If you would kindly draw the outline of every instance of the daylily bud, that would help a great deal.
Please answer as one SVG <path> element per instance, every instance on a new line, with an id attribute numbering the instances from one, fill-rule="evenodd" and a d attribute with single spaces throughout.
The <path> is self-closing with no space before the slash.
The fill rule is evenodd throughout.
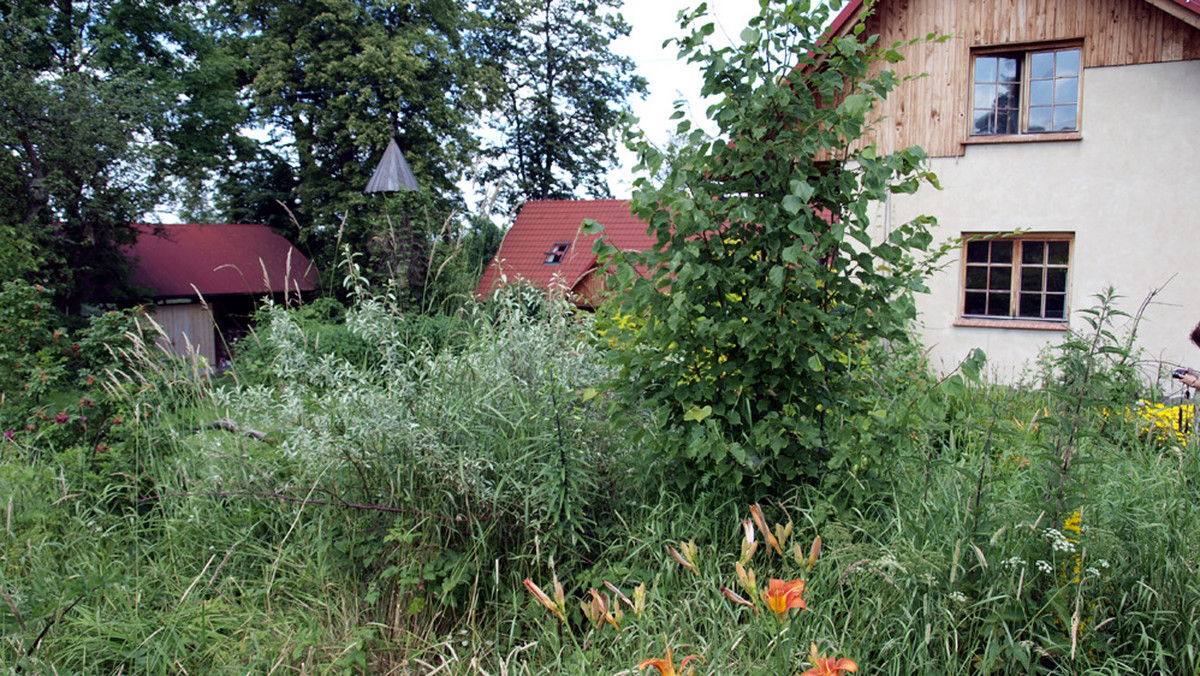
<path id="1" fill-rule="evenodd" d="M 641 583 L 634 589 L 634 601 L 633 608 L 635 616 L 640 616 L 645 607 L 645 599 L 646 587 L 645 583 Z"/>
<path id="2" fill-rule="evenodd" d="M 667 548 L 669 553 L 676 561 L 699 577 L 699 573 L 695 566 L 684 558 L 673 546 L 668 545 Z"/>
<path id="3" fill-rule="evenodd" d="M 757 543 L 743 540 L 742 547 L 742 552 L 740 561 L 743 565 L 748 564 L 755 553 L 758 547 Z"/>
<path id="4" fill-rule="evenodd" d="M 617 588 L 617 587 L 607 580 L 603 580 L 603 585 L 614 594 L 615 597 L 623 602 L 631 608 L 633 608 L 634 603 Z M 617 607 L 619 610 L 619 605 Z"/>
<path id="5" fill-rule="evenodd" d="M 820 535 L 817 535 L 814 539 L 810 548 L 808 559 L 808 569 L 811 570 L 816 564 L 821 552 L 822 544 L 822 539 Z"/>
<path id="6" fill-rule="evenodd" d="M 553 600 L 534 583 L 530 578 L 526 578 L 523 582 L 526 587 L 542 605 L 557 616 L 561 621 L 566 622 L 565 609 L 565 598 L 562 592 L 561 586 L 555 578 L 556 594 L 558 601 Z"/>
<path id="7" fill-rule="evenodd" d="M 723 596 L 730 601 L 736 604 L 752 608 L 757 615 L 759 612 L 757 606 L 726 587 L 722 585 L 720 589 Z"/>
<path id="8" fill-rule="evenodd" d="M 756 576 L 753 569 L 747 570 L 740 562 L 735 565 L 735 568 L 739 584 L 753 602 L 758 599 L 758 592 L 756 584 Z"/>
<path id="9" fill-rule="evenodd" d="M 697 548 L 693 540 L 689 540 L 688 542 L 682 542 L 680 548 L 684 556 L 687 560 L 690 563 L 695 567 L 696 566 Z"/>
<path id="10" fill-rule="evenodd" d="M 793 531 L 793 524 L 790 520 L 785 526 L 775 525 L 775 536 L 778 542 L 779 552 L 782 557 L 782 550 L 786 545 L 786 541 Z"/>
<path id="11" fill-rule="evenodd" d="M 755 524 L 758 528 L 758 530 L 766 535 L 770 535 L 770 531 L 768 528 L 762 511 L 759 505 L 753 504 L 749 508 Z"/>
<path id="12" fill-rule="evenodd" d="M 563 587 L 559 581 L 556 574 L 553 575 L 553 583 L 555 591 L 555 599 L 557 606 L 561 609 L 565 609 L 565 592 Z"/>

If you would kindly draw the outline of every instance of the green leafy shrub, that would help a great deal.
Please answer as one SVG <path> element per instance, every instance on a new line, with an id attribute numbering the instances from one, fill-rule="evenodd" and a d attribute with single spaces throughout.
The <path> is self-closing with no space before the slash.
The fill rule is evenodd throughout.
<path id="1" fill-rule="evenodd" d="M 6 282 L 0 288 L 0 394 L 0 425 L 9 428 L 19 425 L 28 410 L 35 406 L 54 390 L 67 382 L 70 362 L 77 355 L 79 346 L 71 343 L 65 321 L 53 307 L 51 294 L 42 287 L 19 280 Z"/>
<path id="2" fill-rule="evenodd" d="M 740 46 L 715 48 L 704 44 L 714 25 L 695 26 L 678 42 L 680 57 L 700 66 L 706 75 L 703 93 L 719 99 L 707 112 L 720 130 L 715 140 L 681 120 L 675 132 L 689 141 L 672 160 L 636 133 L 626 141 L 650 175 L 666 174 L 659 186 L 648 177 L 636 180 L 632 208 L 652 229 L 658 246 L 640 255 L 626 255 L 602 240 L 596 251 L 615 264 L 621 315 L 634 318 L 635 329 L 614 328 L 621 387 L 662 425 L 660 452 L 689 468 L 676 474 L 683 481 L 771 484 L 805 480 L 848 489 L 858 482 L 848 477 L 865 469 L 862 454 L 886 471 L 886 448 L 863 443 L 863 423 L 871 421 L 863 363 L 878 341 L 904 342 L 914 313 L 910 295 L 923 289 L 923 256 L 931 242 L 931 219 L 921 218 L 881 234 L 870 229 L 869 210 L 890 193 L 910 193 L 932 176 L 922 168 L 925 153 L 916 148 L 883 156 L 861 142 L 873 104 L 897 84 L 893 73 L 872 66 L 900 59 L 897 52 L 857 33 L 831 40 L 823 38 L 831 9 L 806 3 L 770 3 L 751 21 Z"/>

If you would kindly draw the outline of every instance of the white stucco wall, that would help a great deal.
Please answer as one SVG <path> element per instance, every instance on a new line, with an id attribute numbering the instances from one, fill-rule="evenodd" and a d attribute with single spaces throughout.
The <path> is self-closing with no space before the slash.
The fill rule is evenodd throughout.
<path id="1" fill-rule="evenodd" d="M 1159 362 L 1200 364 L 1200 352 L 1186 338 L 1200 315 L 1200 60 L 1146 65 L 1088 69 L 1084 74 L 1080 141 L 971 145 L 960 158 L 935 158 L 929 163 L 942 182 L 942 192 L 926 186 L 915 196 L 895 196 L 887 206 L 891 223 L 901 223 L 919 214 L 931 214 L 940 221 L 934 236 L 939 242 L 965 232 L 1026 230 L 1076 233 L 1069 283 L 1070 327 L 1087 327 L 1077 310 L 1094 305 L 1092 296 L 1111 284 L 1123 297 L 1120 308 L 1133 314 L 1151 289 L 1163 287 L 1140 321 L 1138 341 L 1150 361 L 1147 373 L 1154 373 Z M 931 294 L 918 298 L 925 344 L 935 367 L 950 368 L 976 346 L 987 352 L 993 376 L 1009 381 L 1016 379 L 1046 343 L 1061 341 L 1062 332 L 953 326 L 960 310 L 960 261 L 957 257 L 930 282 Z"/>

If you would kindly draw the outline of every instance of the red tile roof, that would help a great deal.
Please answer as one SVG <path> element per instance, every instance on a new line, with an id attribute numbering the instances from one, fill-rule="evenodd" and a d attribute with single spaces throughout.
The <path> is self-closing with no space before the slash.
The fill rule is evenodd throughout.
<path id="1" fill-rule="evenodd" d="M 557 200 L 527 202 L 522 208 L 492 261 L 484 272 L 477 286 L 476 296 L 483 299 L 496 287 L 520 280 L 541 288 L 550 288 L 552 283 L 564 286 L 567 290 L 576 289 L 596 268 L 597 259 L 591 248 L 599 235 L 586 235 L 579 232 L 583 219 L 593 219 L 604 225 L 604 234 L 621 250 L 641 251 L 651 247 L 655 241 L 647 233 L 647 224 L 631 214 L 629 200 Z M 548 257 L 556 244 L 569 244 L 560 264 L 546 264 Z"/>
<path id="2" fill-rule="evenodd" d="M 139 225 L 139 239 L 126 253 L 131 261 L 133 283 L 151 289 L 155 298 L 194 297 L 198 292 L 206 297 L 237 294 L 261 294 L 288 291 L 309 291 L 317 289 L 318 277 L 309 260 L 287 240 L 264 225 L 222 224 L 182 224 L 161 226 Z"/>

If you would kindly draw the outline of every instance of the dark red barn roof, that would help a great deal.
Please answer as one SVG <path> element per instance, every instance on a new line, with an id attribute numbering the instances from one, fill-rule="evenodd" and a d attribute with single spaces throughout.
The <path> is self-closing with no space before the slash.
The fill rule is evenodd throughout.
<path id="1" fill-rule="evenodd" d="M 628 200 L 556 200 L 552 201 L 530 201 L 523 206 L 495 256 L 484 272 L 477 286 L 476 297 L 483 298 L 498 286 L 522 281 L 547 290 L 553 285 L 560 286 L 571 295 L 586 294 L 584 290 L 597 268 L 597 259 L 591 248 L 598 236 L 584 234 L 579 230 L 585 219 L 592 219 L 604 225 L 604 234 L 620 250 L 642 251 L 651 247 L 655 241 L 647 232 L 648 224 L 632 215 Z M 551 262 L 556 246 L 568 245 L 557 264 Z"/>
<path id="2" fill-rule="evenodd" d="M 138 241 L 128 250 L 132 268 L 132 283 L 151 289 L 155 298 L 194 297 L 198 292 L 205 296 L 278 293 L 285 291 L 311 291 L 317 289 L 318 277 L 309 260 L 287 240 L 264 225 L 232 224 L 182 224 L 157 226 L 140 224 Z"/>

